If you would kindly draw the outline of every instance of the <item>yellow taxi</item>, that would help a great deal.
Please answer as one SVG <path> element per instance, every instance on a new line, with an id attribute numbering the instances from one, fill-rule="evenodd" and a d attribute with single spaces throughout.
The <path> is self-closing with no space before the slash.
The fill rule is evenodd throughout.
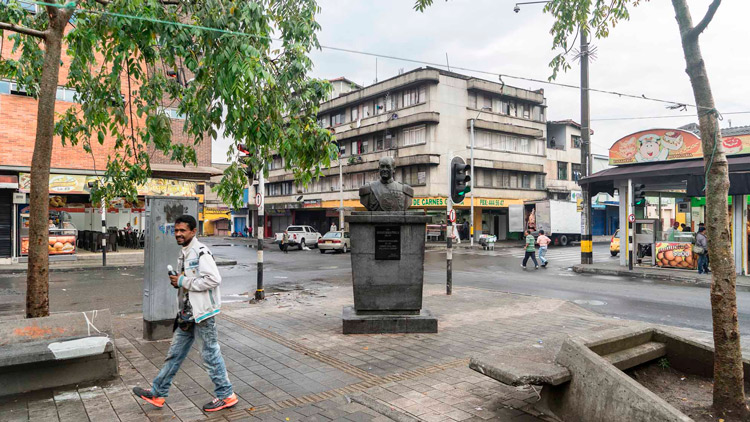
<path id="1" fill-rule="evenodd" d="M 619 229 L 617 229 L 615 233 L 612 237 L 610 243 L 610 252 L 612 256 L 617 256 L 617 255 L 620 251 Z"/>

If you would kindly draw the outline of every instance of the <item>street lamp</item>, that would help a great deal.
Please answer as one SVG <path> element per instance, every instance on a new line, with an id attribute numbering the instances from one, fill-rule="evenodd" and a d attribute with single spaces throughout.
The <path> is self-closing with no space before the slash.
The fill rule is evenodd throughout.
<path id="1" fill-rule="evenodd" d="M 485 106 L 480 109 L 475 118 L 470 120 L 470 133 L 471 137 L 470 160 L 470 176 L 471 188 L 470 192 L 471 196 L 470 201 L 470 246 L 473 247 L 474 243 L 474 179 L 474 156 L 475 142 L 474 129 L 475 121 L 483 111 L 487 110 L 491 111 L 493 108 Z"/>
<path id="2" fill-rule="evenodd" d="M 590 145 L 590 115 L 589 92 L 589 49 L 587 36 L 587 32 L 579 29 L 580 37 L 581 83 L 580 89 L 581 95 L 581 169 L 582 177 L 590 176 L 591 167 L 591 162 L 589 153 Z M 591 211 L 589 187 L 582 187 L 582 207 L 583 205 L 581 226 L 582 230 L 581 237 L 581 264 L 593 264 L 591 226 Z M 518 2 L 513 9 L 517 14 L 520 10 L 519 5 L 528 4 L 549 3 L 549 1 Z"/>

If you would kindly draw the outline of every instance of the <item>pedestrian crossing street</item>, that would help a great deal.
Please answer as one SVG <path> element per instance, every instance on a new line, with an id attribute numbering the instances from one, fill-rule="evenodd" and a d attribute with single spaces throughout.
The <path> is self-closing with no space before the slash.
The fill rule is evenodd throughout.
<path id="1" fill-rule="evenodd" d="M 454 255 L 468 255 L 491 256 L 515 258 L 520 260 L 524 258 L 525 251 L 520 247 L 515 248 L 499 248 L 494 251 L 490 250 L 463 248 L 457 248 L 453 249 Z M 580 263 L 581 256 L 580 247 L 576 246 L 570 246 L 568 247 L 554 247 L 547 250 L 546 259 L 551 262 L 564 263 L 568 262 L 572 265 L 576 263 Z M 612 257 L 608 249 L 603 249 L 593 251 L 593 258 L 594 262 L 609 262 L 619 259 L 619 257 Z M 538 260 L 538 248 L 535 254 Z M 432 250 L 431 252 L 445 252 Z"/>

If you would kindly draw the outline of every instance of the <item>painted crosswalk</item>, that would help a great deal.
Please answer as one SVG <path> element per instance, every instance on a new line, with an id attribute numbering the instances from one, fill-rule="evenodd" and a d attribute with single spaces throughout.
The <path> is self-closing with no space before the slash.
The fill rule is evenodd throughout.
<path id="1" fill-rule="evenodd" d="M 454 249 L 454 255 L 460 255 L 493 256 L 524 259 L 525 251 L 520 247 L 516 248 L 505 248 L 487 251 L 480 249 L 458 248 Z M 555 261 L 561 263 L 567 263 L 574 264 L 580 262 L 581 254 L 579 247 L 556 247 L 548 250 L 546 257 L 549 261 Z M 618 257 L 612 257 L 607 248 L 599 250 L 595 250 L 593 256 L 594 262 L 607 262 L 618 259 Z M 445 252 L 438 250 L 433 250 L 432 252 Z M 536 255 L 538 258 L 538 249 Z"/>

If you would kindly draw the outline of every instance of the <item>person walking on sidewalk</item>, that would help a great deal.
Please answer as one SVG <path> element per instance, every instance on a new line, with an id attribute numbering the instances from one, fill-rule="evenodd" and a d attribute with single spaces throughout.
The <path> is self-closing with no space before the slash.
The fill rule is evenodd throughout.
<path id="1" fill-rule="evenodd" d="M 534 263 L 536 269 L 540 268 L 535 256 L 535 241 L 534 237 L 531 233 L 531 231 L 527 229 L 524 233 L 525 235 L 525 245 L 524 247 L 525 251 L 525 255 L 521 266 L 525 269 L 527 262 L 530 257 Z"/>
<path id="2" fill-rule="evenodd" d="M 288 253 L 289 239 L 289 237 L 287 231 L 284 231 L 282 235 L 281 244 L 281 249 L 285 254 Z"/>
<path id="3" fill-rule="evenodd" d="M 546 258 L 546 254 L 548 247 L 549 243 L 552 242 L 550 238 L 546 236 L 544 230 L 540 230 L 536 242 L 539 246 L 539 258 L 542 263 L 542 267 L 546 267 L 548 265 L 548 261 Z"/>
<path id="4" fill-rule="evenodd" d="M 708 247 L 707 238 L 705 232 L 705 227 L 700 227 L 696 236 L 695 248 L 701 248 L 696 252 L 698 255 L 698 274 L 709 273 L 708 266 Z"/>
<path id="5" fill-rule="evenodd" d="M 211 253 L 207 247 L 195 238 L 197 223 L 194 217 L 184 214 L 176 219 L 174 229 L 175 239 L 182 248 L 178 261 L 179 275 L 169 275 L 172 286 L 178 289 L 179 312 L 175 320 L 173 339 L 163 366 L 152 382 L 152 388 L 148 390 L 138 387 L 133 387 L 133 393 L 137 396 L 157 407 L 163 407 L 173 379 L 187 355 L 196 337 L 202 341 L 201 355 L 208 373 L 214 385 L 215 399 L 203 406 L 203 410 L 207 412 L 217 411 L 235 406 L 238 400 L 229 380 L 219 344 L 215 317 L 220 311 L 220 290 L 221 276 Z"/>

